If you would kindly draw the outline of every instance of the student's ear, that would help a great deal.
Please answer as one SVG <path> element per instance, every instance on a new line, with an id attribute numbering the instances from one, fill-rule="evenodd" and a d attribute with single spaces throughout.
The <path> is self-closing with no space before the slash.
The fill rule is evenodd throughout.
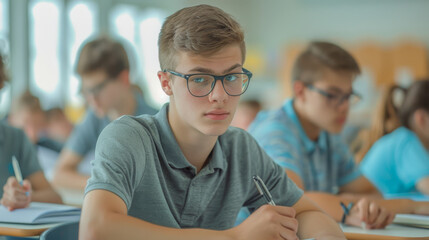
<path id="1" fill-rule="evenodd" d="M 169 96 L 171 96 L 173 92 L 172 93 L 171 84 L 171 80 L 168 73 L 163 71 L 158 71 L 158 73 L 157 74 L 161 84 L 161 86 L 164 92 Z"/>
<path id="2" fill-rule="evenodd" d="M 415 111 L 413 115 L 415 125 L 420 129 L 423 129 L 428 127 L 429 123 L 429 114 L 427 114 L 423 109 L 419 109 Z"/>
<path id="3" fill-rule="evenodd" d="M 130 85 L 129 72 L 128 70 L 124 70 L 118 75 L 118 79 L 123 83 L 126 85 Z"/>
<path id="4" fill-rule="evenodd" d="M 295 81 L 293 84 L 293 92 L 296 99 L 304 100 L 305 98 L 304 92 L 305 86 L 303 82 L 299 81 Z"/>

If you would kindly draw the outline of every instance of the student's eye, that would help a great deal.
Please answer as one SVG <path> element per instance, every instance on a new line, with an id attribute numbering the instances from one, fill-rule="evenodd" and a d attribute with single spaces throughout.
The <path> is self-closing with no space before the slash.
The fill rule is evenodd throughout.
<path id="1" fill-rule="evenodd" d="M 204 83 L 208 82 L 208 77 L 204 76 L 195 76 L 190 79 L 190 80 L 195 83 Z"/>
<path id="2" fill-rule="evenodd" d="M 224 80 L 231 81 L 229 82 L 237 80 L 239 78 L 235 75 L 228 75 L 224 78 L 226 79 Z"/>

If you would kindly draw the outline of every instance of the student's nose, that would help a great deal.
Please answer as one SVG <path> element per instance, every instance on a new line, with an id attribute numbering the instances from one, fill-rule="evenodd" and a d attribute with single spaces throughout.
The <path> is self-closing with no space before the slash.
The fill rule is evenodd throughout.
<path id="1" fill-rule="evenodd" d="M 209 95 L 209 100 L 212 101 L 223 102 L 228 98 L 228 94 L 226 93 L 224 89 L 221 81 L 216 80 L 214 84 L 216 84 L 215 85 L 212 91 Z"/>

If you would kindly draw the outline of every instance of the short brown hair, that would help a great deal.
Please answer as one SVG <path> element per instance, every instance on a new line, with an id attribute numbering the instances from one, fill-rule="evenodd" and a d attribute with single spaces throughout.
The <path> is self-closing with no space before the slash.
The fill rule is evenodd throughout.
<path id="1" fill-rule="evenodd" d="M 89 42 L 83 46 L 80 52 L 77 63 L 76 72 L 81 76 L 85 74 L 91 73 L 95 71 L 101 71 L 105 72 L 108 76 L 112 78 L 116 77 L 124 70 L 129 70 L 129 60 L 125 49 L 122 44 L 109 38 L 105 37 L 101 37 Z"/>
<path id="2" fill-rule="evenodd" d="M 3 57 L 0 53 L 0 90 L 3 87 L 4 83 L 7 79 L 7 77 L 3 59 Z"/>
<path id="3" fill-rule="evenodd" d="M 219 8 L 208 5 L 198 5 L 193 7 L 183 8 L 167 18 L 162 27 L 160 32 L 158 41 L 160 66 L 162 70 L 173 69 L 177 66 L 175 56 L 178 51 L 182 51 L 189 52 L 193 54 L 204 55 L 208 55 L 216 52 L 229 44 L 239 43 L 242 53 L 242 60 L 244 63 L 245 55 L 245 51 L 244 34 L 239 24 L 228 14 Z"/>
<path id="4" fill-rule="evenodd" d="M 360 69 L 358 64 L 351 54 L 339 46 L 332 43 L 319 41 L 315 41 L 310 43 L 306 49 L 299 55 L 292 69 L 292 82 L 301 81 L 307 84 L 311 84 L 315 81 L 316 75 L 321 73 L 325 68 L 335 71 L 350 72 L 356 74 L 360 74 Z"/>
<path id="5" fill-rule="evenodd" d="M 32 95 L 30 91 L 26 91 L 16 99 L 13 101 L 11 109 L 11 113 L 15 113 L 23 111 L 34 112 L 39 111 L 43 111 L 39 100 L 36 96 Z"/>

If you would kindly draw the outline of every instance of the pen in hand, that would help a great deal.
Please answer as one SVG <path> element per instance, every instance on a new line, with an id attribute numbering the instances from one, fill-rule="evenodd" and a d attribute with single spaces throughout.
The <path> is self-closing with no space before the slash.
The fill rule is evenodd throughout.
<path id="1" fill-rule="evenodd" d="M 18 162 L 15 156 L 13 156 L 12 159 L 12 164 L 15 176 L 19 184 L 23 185 L 23 179 L 20 167 Z M 26 192 L 26 196 L 30 195 L 28 194 L 30 193 Z"/>
<path id="2" fill-rule="evenodd" d="M 268 189 L 261 178 L 258 176 L 256 175 L 252 177 L 257 189 L 262 196 L 266 199 L 267 203 L 274 206 L 276 205 L 272 198 L 272 197 Z"/>

